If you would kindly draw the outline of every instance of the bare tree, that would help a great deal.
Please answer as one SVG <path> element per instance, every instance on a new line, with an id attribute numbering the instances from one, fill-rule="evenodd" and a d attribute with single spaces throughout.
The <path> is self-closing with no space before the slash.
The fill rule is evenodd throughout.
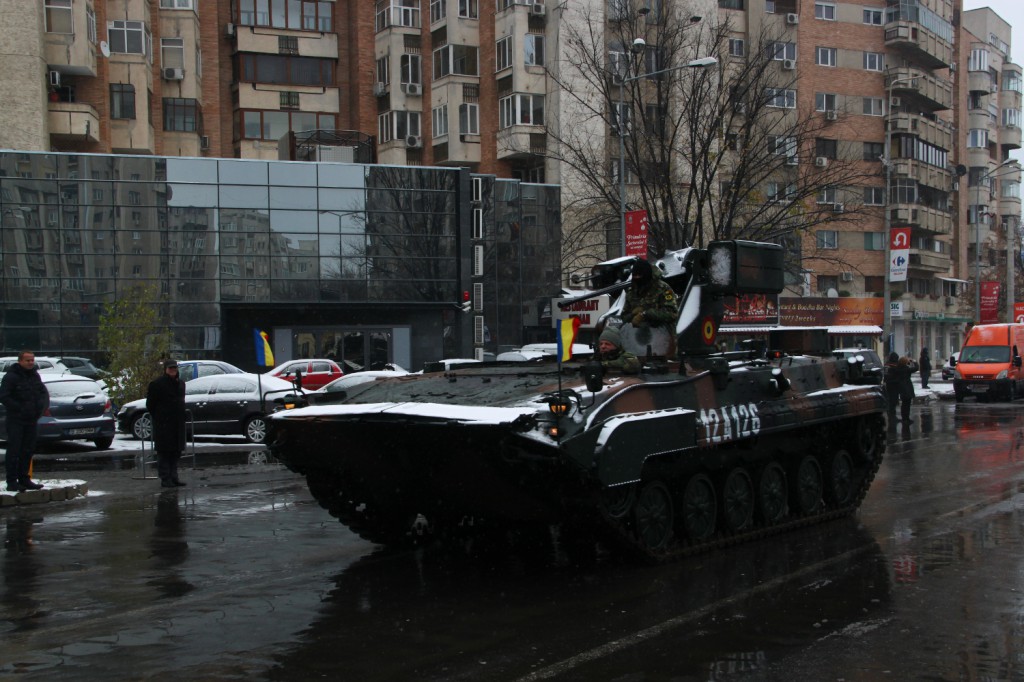
<path id="1" fill-rule="evenodd" d="M 728 21 L 698 20 L 683 0 L 664 0 L 660 17 L 630 12 L 610 16 L 590 6 L 577 9 L 579 16 L 563 22 L 562 51 L 549 70 L 573 125 L 549 126 L 552 140 L 547 149 L 561 164 L 568 228 L 563 243 L 563 270 L 579 269 L 589 259 L 618 254 L 621 197 L 619 187 L 620 147 L 624 153 L 628 184 L 626 206 L 648 210 L 650 251 L 655 254 L 689 245 L 701 246 L 711 239 L 743 238 L 787 243 L 798 249 L 819 226 L 856 222 L 864 217 L 864 186 L 882 187 L 878 164 L 865 164 L 861 145 L 839 142 L 847 113 L 843 102 L 798 90 L 795 46 L 764 23 L 757 34 L 738 34 Z M 685 68 L 706 56 L 717 60 L 718 68 Z M 828 259 L 826 252 L 803 256 Z"/>

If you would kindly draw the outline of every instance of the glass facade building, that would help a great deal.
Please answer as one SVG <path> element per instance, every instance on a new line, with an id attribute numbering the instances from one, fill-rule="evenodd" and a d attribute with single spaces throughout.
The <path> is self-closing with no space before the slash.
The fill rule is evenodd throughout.
<path id="1" fill-rule="evenodd" d="M 28 348 L 44 353 L 103 357 L 96 340 L 102 305 L 140 287 L 160 309 L 173 333 L 175 353 L 184 358 L 220 358 L 253 370 L 252 328 L 271 332 L 276 359 L 330 356 L 346 360 L 352 369 L 391 361 L 414 369 L 439 357 L 469 357 L 530 341 L 553 339 L 549 320 L 542 319 L 543 302 L 559 291 L 559 188 L 472 175 L 464 169 L 327 163 L 12 152 L 0 152 L 0 342 L 6 352 Z"/>

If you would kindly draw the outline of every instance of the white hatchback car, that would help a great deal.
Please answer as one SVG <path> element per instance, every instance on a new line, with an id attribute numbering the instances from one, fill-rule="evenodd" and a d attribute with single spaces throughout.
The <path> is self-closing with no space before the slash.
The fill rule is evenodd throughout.
<path id="1" fill-rule="evenodd" d="M 69 368 L 64 364 L 60 358 L 47 356 L 35 356 L 35 366 L 39 372 L 54 373 L 70 373 Z M 17 356 L 8 356 L 0 358 L 0 373 L 4 373 L 12 365 L 17 363 Z"/>

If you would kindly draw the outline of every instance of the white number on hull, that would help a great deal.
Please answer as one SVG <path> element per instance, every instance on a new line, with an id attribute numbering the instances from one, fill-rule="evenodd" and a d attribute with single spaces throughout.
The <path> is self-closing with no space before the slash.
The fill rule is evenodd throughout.
<path id="1" fill-rule="evenodd" d="M 760 430 L 760 420 L 755 403 L 724 406 L 720 408 L 700 411 L 699 418 L 705 434 L 705 441 L 710 444 L 718 444 L 757 435 Z"/>

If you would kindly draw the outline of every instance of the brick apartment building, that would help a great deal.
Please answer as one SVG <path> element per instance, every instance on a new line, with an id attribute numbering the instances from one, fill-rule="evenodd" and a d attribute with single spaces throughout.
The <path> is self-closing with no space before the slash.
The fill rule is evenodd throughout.
<path id="1" fill-rule="evenodd" d="M 565 5 L 542 1 L 386 0 L 359 3 L 328 0 L 8 0 L 1 2 L 0 61 L 4 67 L 0 113 L 0 148 L 257 159 L 296 158 L 465 167 L 476 173 L 565 185 L 573 180 L 546 152 L 548 127 L 573 124 L 547 70 L 561 56 L 560 22 L 570 20 Z M 867 218 L 805 235 L 803 253 L 831 250 L 837 258 L 807 264 L 804 276 L 783 298 L 836 299 L 863 310 L 866 320 L 880 327 L 887 225 L 912 229 L 907 280 L 891 284 L 893 338 L 896 349 L 914 354 L 924 345 L 942 355 L 959 346 L 963 324 L 978 317 L 974 281 L 1001 283 L 995 304 L 988 289 L 984 303 L 997 306 L 999 319 L 1006 320 L 1017 292 L 1005 284 L 1013 269 L 1020 218 L 1020 169 L 1003 164 L 1020 144 L 1022 69 L 1009 61 L 1010 27 L 988 8 L 963 12 L 961 0 L 696 0 L 689 4 L 704 22 L 731 21 L 740 42 L 764 24 L 774 25 L 787 44 L 777 54 L 779 72 L 796 71 L 795 108 L 836 121 L 805 163 L 825 163 L 836 157 L 859 159 L 879 178 L 871 186 L 837 189 L 867 206 Z M 282 137 L 314 130 L 338 131 L 330 143 L 279 149 Z M 842 195 L 821 197 L 841 207 Z M 608 148 L 613 149 L 616 133 L 608 131 Z M 597 17 L 603 2 L 590 0 Z"/>

